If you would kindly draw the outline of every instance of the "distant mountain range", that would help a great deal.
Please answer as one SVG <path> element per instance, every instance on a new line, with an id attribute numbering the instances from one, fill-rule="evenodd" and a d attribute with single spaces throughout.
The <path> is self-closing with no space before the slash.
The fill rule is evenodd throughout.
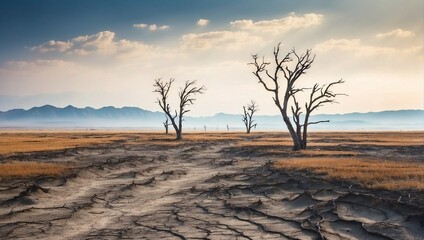
<path id="1" fill-rule="evenodd" d="M 82 108 L 77 108 L 73 106 L 68 106 L 64 108 L 59 108 L 49 105 L 39 107 L 35 107 L 28 110 L 20 109 L 15 109 L 3 112 L 0 111 L 0 128 L 131 128 L 154 129 L 162 128 L 162 123 L 165 119 L 163 112 L 154 112 L 135 107 L 125 107 L 121 108 L 107 107 L 96 109 L 90 107 Z M 312 126 L 312 129 L 319 130 L 424 130 L 424 110 L 399 110 L 395 111 L 389 111 L 362 113 L 334 114 L 321 114 L 312 116 L 312 121 L 325 120 L 330 120 L 330 123 L 325 123 Z M 238 130 L 244 128 L 240 114 L 231 114 L 219 113 L 213 116 L 203 117 L 185 117 L 185 129 L 203 131 L 205 125 L 208 130 L 227 130 L 227 124 L 231 130 Z M 273 116 L 259 115 L 254 118 L 258 124 L 258 129 L 266 130 L 269 129 L 285 129 L 280 115 Z"/>
<path id="2" fill-rule="evenodd" d="M 15 109 L 4 112 L 0 112 L 0 120 L 32 120 L 73 120 L 96 119 L 149 119 L 164 115 L 159 112 L 153 112 L 134 107 L 130 107 L 116 108 L 111 106 L 95 109 L 90 107 L 82 108 L 77 108 L 70 105 L 64 108 L 60 108 L 50 105 L 46 105 L 39 107 L 35 107 L 28 110 L 20 109 Z"/>

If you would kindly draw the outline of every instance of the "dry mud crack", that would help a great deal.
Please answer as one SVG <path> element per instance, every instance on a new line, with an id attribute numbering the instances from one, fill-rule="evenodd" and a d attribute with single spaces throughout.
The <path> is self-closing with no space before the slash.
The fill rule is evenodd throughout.
<path id="1" fill-rule="evenodd" d="M 83 148 L 71 151 L 57 152 L 51 157 L 81 164 L 73 173 L 59 178 L 40 178 L 32 180 L 11 180 L 0 184 L 0 239 L 218 239 L 423 239 L 424 227 L 424 210 L 422 205 L 405 199 L 371 193 L 359 188 L 350 188 L 343 183 L 331 182 L 273 169 L 268 158 L 259 156 L 251 158 L 229 154 L 224 150 L 228 142 L 191 144 L 169 148 L 117 143 L 104 147 Z"/>

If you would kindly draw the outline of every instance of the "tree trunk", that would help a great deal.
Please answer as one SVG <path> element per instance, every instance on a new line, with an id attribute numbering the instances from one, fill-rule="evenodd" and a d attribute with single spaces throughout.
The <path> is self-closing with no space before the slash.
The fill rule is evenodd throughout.
<path id="1" fill-rule="evenodd" d="M 165 126 L 164 124 L 165 130 L 165 134 L 168 134 L 169 132 L 169 126 L 167 122 Z"/>
<path id="2" fill-rule="evenodd" d="M 307 147 L 307 125 L 304 126 L 303 135 L 302 144 L 302 148 L 304 151 Z"/>
<path id="3" fill-rule="evenodd" d="M 300 150 L 302 149 L 302 145 L 300 139 L 299 139 L 297 134 L 292 125 L 288 116 L 283 116 L 283 119 L 288 129 L 293 141 L 294 147 L 293 145 L 293 150 L 296 151 Z"/>
<path id="4" fill-rule="evenodd" d="M 176 140 L 182 140 L 182 132 L 183 131 L 180 130 L 176 131 Z"/>
<path id="5" fill-rule="evenodd" d="M 307 147 L 307 135 L 309 119 L 310 115 L 310 112 L 307 108 L 307 110 L 304 121 L 303 130 L 303 135 L 301 139 L 302 146 L 302 150 L 303 149 L 305 150 Z"/>

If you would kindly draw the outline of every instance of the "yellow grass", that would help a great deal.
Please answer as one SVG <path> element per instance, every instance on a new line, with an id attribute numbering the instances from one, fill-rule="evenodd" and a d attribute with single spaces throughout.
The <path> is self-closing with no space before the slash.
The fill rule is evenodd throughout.
<path id="1" fill-rule="evenodd" d="M 290 154 L 297 154 L 307 156 L 335 156 L 352 155 L 358 155 L 359 153 L 354 151 L 350 151 L 332 150 L 311 150 L 307 149 L 307 150 L 300 151 L 292 153 Z"/>
<path id="2" fill-rule="evenodd" d="M 241 140 L 241 137 L 246 135 L 247 134 L 233 133 L 189 133 L 183 136 L 184 139 L 190 141 L 221 141 L 226 140 L 224 141 L 233 140 Z"/>
<path id="3" fill-rule="evenodd" d="M 243 147 L 278 147 L 283 146 L 287 147 L 292 146 L 292 142 L 286 141 L 276 142 L 278 141 L 262 141 L 257 140 L 253 141 L 241 141 L 236 144 L 236 146 Z"/>
<path id="4" fill-rule="evenodd" d="M 292 144 L 291 140 L 289 136 L 290 135 L 280 133 L 264 132 L 253 132 L 255 133 L 245 134 L 241 135 L 244 137 L 248 137 L 249 138 L 240 139 L 241 141 L 236 142 L 236 146 L 241 147 L 265 147 L 269 146 L 272 147 L 274 146 L 278 148 L 280 146 L 291 146 Z"/>
<path id="5" fill-rule="evenodd" d="M 0 133 L 0 154 L 7 154 L 40 151 L 59 150 L 96 144 L 108 143 L 125 138 L 122 135 L 114 134 L 97 133 L 93 134 L 85 133 Z"/>
<path id="6" fill-rule="evenodd" d="M 424 142 L 424 132 L 420 131 L 400 132 L 402 131 L 395 131 L 391 132 L 318 132 L 312 133 L 309 139 L 312 145 L 320 145 L 324 143 L 312 143 L 315 141 L 321 139 L 330 139 L 334 141 L 333 145 L 336 144 L 350 144 L 363 145 L 367 144 L 371 145 L 390 146 L 401 146 L 422 145 Z"/>
<path id="7" fill-rule="evenodd" d="M 424 164 L 408 162 L 398 162 L 379 160 L 368 160 L 356 158 L 301 158 L 284 160 L 280 160 L 275 163 L 275 167 L 291 170 L 308 170 L 323 175 L 328 178 L 353 181 L 371 188 L 396 189 L 413 189 L 424 190 Z"/>
<path id="8" fill-rule="evenodd" d="M 146 133 L 137 135 L 135 139 L 130 140 L 128 143 L 132 145 L 137 144 L 147 144 L 159 146 L 177 146 L 193 142 L 204 142 L 235 141 L 242 140 L 241 137 L 244 134 L 236 133 L 187 133 L 183 134 L 183 139 L 180 141 L 175 140 L 176 136 L 172 133 L 168 134 L 159 133 Z"/>
<path id="9" fill-rule="evenodd" d="M 389 146 L 405 146 L 424 145 L 424 132 L 310 132 L 308 140 L 308 146 L 313 147 L 325 147 L 350 144 L 351 145 L 366 145 Z M 286 133 L 272 132 L 256 132 L 250 135 L 257 137 L 252 139 L 246 139 L 237 143 L 236 146 L 243 147 L 283 146 L 285 147 L 293 145 L 290 135 Z"/>
<path id="10" fill-rule="evenodd" d="M 51 175 L 58 175 L 62 173 L 69 168 L 68 166 L 63 164 L 49 163 L 35 162 L 19 162 L 15 161 L 15 162 L 0 163 L 0 179 L 8 178 L 13 177 L 26 177 L 30 176 Z"/>

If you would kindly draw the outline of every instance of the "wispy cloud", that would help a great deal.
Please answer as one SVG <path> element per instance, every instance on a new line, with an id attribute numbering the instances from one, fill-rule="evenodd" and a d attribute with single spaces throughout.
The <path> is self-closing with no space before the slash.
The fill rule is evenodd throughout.
<path id="1" fill-rule="evenodd" d="M 150 25 L 142 23 L 138 23 L 140 24 L 133 24 L 133 27 L 142 29 L 146 29 L 146 28 L 151 31 L 164 30 L 166 30 L 170 28 L 170 26 L 166 25 L 159 26 L 156 24 L 150 24 Z"/>
<path id="2" fill-rule="evenodd" d="M 161 30 L 165 30 L 170 28 L 170 26 L 166 25 L 162 25 L 164 26 L 161 26 L 157 29 Z"/>
<path id="3" fill-rule="evenodd" d="M 139 24 L 133 24 L 133 27 L 138 28 L 145 28 L 149 26 L 146 24 L 141 23 Z"/>
<path id="4" fill-rule="evenodd" d="M 417 46 L 404 49 L 395 48 L 389 47 L 382 47 L 363 44 L 360 39 L 330 39 L 330 40 L 320 43 L 315 46 L 315 50 L 319 52 L 327 52 L 335 50 L 340 51 L 350 52 L 357 56 L 365 56 L 384 55 L 401 54 L 414 55 L 418 53 L 422 50 L 422 46 Z"/>
<path id="5" fill-rule="evenodd" d="M 10 61 L 6 62 L 5 66 L 10 69 L 18 70 L 27 69 L 51 68 L 64 68 L 72 66 L 74 66 L 74 63 L 58 59 L 49 60 L 37 59 L 38 60 L 30 61 Z"/>
<path id="6" fill-rule="evenodd" d="M 232 49 L 238 49 L 249 44 L 259 44 L 264 41 L 259 37 L 251 35 L 249 33 L 241 31 L 211 31 L 213 32 L 208 32 L 196 34 L 187 34 L 182 36 L 182 48 L 201 49 L 219 48 Z"/>
<path id="7" fill-rule="evenodd" d="M 209 24 L 209 20 L 207 19 L 200 19 L 197 21 L 197 25 L 200 26 L 205 26 Z"/>
<path id="8" fill-rule="evenodd" d="M 31 50 L 35 51 L 46 52 L 53 51 L 64 52 L 71 48 L 73 45 L 73 43 L 68 41 L 67 42 L 51 40 L 38 46 L 32 47 Z"/>
<path id="9" fill-rule="evenodd" d="M 319 25 L 322 23 L 323 15 L 314 13 L 305 14 L 301 16 L 299 16 L 293 13 L 289 16 L 277 19 L 257 21 L 249 20 L 250 19 L 244 20 L 238 20 L 230 22 L 231 25 L 236 28 L 249 31 L 254 31 L 274 33 L 286 32 L 291 30 L 304 28 L 312 26 Z"/>
<path id="10" fill-rule="evenodd" d="M 84 35 L 76 37 L 65 42 L 52 40 L 30 49 L 44 53 L 49 52 L 59 52 L 83 56 L 96 54 L 105 55 L 116 55 L 121 57 L 126 56 L 130 56 L 141 55 L 149 50 L 151 46 L 141 42 L 122 39 L 119 40 L 115 39 L 115 33 L 110 31 L 104 31 L 91 35 Z"/>
<path id="11" fill-rule="evenodd" d="M 415 35 L 413 32 L 407 30 L 403 30 L 399 28 L 392 31 L 383 33 L 380 33 L 375 36 L 378 38 L 386 38 L 391 37 L 404 38 L 416 36 Z"/>

